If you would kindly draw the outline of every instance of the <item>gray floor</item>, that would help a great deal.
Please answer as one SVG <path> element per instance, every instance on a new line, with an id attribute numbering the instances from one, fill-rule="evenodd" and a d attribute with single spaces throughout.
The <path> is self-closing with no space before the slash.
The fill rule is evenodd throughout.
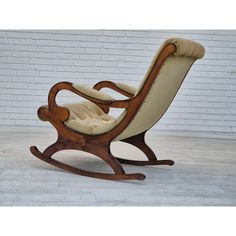
<path id="1" fill-rule="evenodd" d="M 29 152 L 29 145 L 35 144 L 41 150 L 54 141 L 55 133 L 50 129 L 29 129 L 23 128 L 14 133 L 11 129 L 0 129 L 0 205 L 5 206 L 100 206 L 157 206 L 161 205 L 182 206 L 228 205 L 229 206 L 236 205 L 236 140 L 178 137 L 161 135 L 156 132 L 149 133 L 146 140 L 162 160 L 169 158 L 175 160 L 176 164 L 171 167 L 164 166 L 146 167 L 124 166 L 127 172 L 140 172 L 146 175 L 145 181 L 109 181 L 73 175 L 60 170 L 33 157 Z M 55 155 L 60 159 L 87 169 L 101 171 L 109 171 L 108 167 L 99 159 L 82 152 L 66 151 Z M 117 156 L 138 159 L 144 158 L 142 153 L 127 144 L 117 142 L 113 144 L 112 149 Z"/>

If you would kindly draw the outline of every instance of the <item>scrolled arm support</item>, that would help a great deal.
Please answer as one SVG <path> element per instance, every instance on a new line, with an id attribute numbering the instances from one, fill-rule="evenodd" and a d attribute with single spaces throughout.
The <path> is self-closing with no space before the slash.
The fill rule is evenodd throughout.
<path id="1" fill-rule="evenodd" d="M 70 114 L 69 110 L 65 107 L 61 107 L 57 105 L 56 101 L 56 97 L 59 91 L 63 90 L 67 90 L 72 92 L 96 104 L 99 106 L 105 107 L 108 109 L 109 107 L 120 108 L 128 108 L 130 99 L 124 100 L 102 100 L 97 97 L 96 98 L 92 96 L 93 95 L 88 93 L 83 92 L 84 88 L 83 87 L 83 91 L 79 86 L 73 85 L 72 83 L 68 82 L 62 82 L 55 84 L 50 90 L 48 96 L 48 109 L 44 107 L 41 107 L 38 112 L 38 114 L 43 120 L 47 120 L 46 119 L 45 113 L 51 112 L 63 122 L 67 120 L 69 118 Z M 91 87 L 90 91 L 94 90 Z M 96 89 L 97 93 L 99 92 Z"/>
<path id="2" fill-rule="evenodd" d="M 72 83 L 68 82 L 62 82 L 55 84 L 50 90 L 48 96 L 48 108 L 50 112 L 52 111 L 55 115 L 55 117 L 57 117 L 63 122 L 67 120 L 69 118 L 70 114 L 69 110 L 65 107 L 61 107 L 57 105 L 56 101 L 56 97 L 59 91 L 64 90 L 70 90 Z"/>

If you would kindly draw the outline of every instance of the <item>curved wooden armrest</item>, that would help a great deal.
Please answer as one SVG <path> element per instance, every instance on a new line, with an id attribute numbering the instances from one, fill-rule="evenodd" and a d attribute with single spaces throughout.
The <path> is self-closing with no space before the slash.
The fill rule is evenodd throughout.
<path id="1" fill-rule="evenodd" d="M 114 90 L 130 98 L 131 98 L 135 95 L 136 91 L 136 89 L 130 86 L 123 83 L 116 83 L 109 81 L 100 81 L 102 82 L 98 82 L 93 88 L 97 90 L 99 90 L 103 88 L 109 88 Z"/>
<path id="2" fill-rule="evenodd" d="M 72 92 L 98 105 L 99 105 L 107 107 L 122 108 L 127 108 L 129 105 L 130 99 L 126 100 L 114 100 L 112 97 L 92 88 L 90 88 L 86 86 L 73 85 L 72 83 L 68 82 L 62 82 L 55 84 L 50 90 L 48 96 L 48 104 L 49 110 L 53 110 L 55 112 L 60 116 L 59 113 L 62 113 L 62 109 L 64 109 L 68 110 L 68 109 L 60 107 L 56 104 L 56 96 L 59 91 L 63 90 L 67 90 Z M 69 110 L 68 112 L 64 111 L 63 113 L 67 113 L 68 115 Z M 62 119 L 65 119 L 64 115 Z"/>
<path id="3" fill-rule="evenodd" d="M 103 100 L 98 98 L 99 96 L 92 97 L 92 94 L 88 92 L 87 93 L 85 88 L 84 90 L 84 85 L 80 90 L 78 85 L 73 85 L 72 83 L 68 82 L 60 82 L 56 84 L 50 89 L 48 96 L 48 103 L 49 109 L 53 109 L 58 107 L 55 100 L 56 100 L 56 96 L 58 92 L 62 90 L 66 90 L 70 91 L 95 103 L 101 104 L 103 105 L 110 104 L 113 100 L 112 98 L 108 100 Z M 98 93 L 99 93 L 97 90 L 95 91 Z"/>

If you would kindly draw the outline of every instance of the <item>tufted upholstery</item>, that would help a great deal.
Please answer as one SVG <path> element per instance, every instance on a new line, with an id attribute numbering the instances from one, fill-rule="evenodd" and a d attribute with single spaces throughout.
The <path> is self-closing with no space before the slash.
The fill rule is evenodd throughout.
<path id="1" fill-rule="evenodd" d="M 122 117 L 126 114 L 124 114 L 117 119 L 107 114 L 95 104 L 89 101 L 82 101 L 84 102 L 73 104 L 68 104 L 63 106 L 68 108 L 70 112 L 70 116 L 69 118 L 65 123 L 65 125 L 72 129 L 80 132 L 85 134 L 94 135 L 104 133 L 110 130 L 116 126 L 122 119 Z"/>

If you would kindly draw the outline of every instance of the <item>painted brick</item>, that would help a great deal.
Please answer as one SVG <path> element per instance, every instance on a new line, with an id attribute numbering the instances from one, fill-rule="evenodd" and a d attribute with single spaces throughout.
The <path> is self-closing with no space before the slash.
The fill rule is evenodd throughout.
<path id="1" fill-rule="evenodd" d="M 205 30 L 179 30 L 143 31 L 84 30 L 80 31 L 62 30 L 19 31 L 1 30 L 0 36 L 0 124 L 8 126 L 49 126 L 44 122 L 40 122 L 36 115 L 37 107 L 47 102 L 48 91 L 53 84 L 62 81 L 92 85 L 101 80 L 108 80 L 124 82 L 134 86 L 138 86 L 147 68 L 160 45 L 166 38 L 173 36 L 187 38 L 198 41 L 206 47 L 206 54 L 203 60 L 199 60 L 195 63 L 183 84 L 177 96 L 167 112 L 154 128 L 160 130 L 169 130 L 214 133 L 219 132 L 236 133 L 236 31 L 218 30 L 209 31 Z M 81 100 L 79 98 L 63 91 L 59 94 L 58 103 Z M 109 90 L 103 90 L 116 98 L 121 96 Z M 117 116 L 120 112 L 112 110 L 112 114 Z"/>

